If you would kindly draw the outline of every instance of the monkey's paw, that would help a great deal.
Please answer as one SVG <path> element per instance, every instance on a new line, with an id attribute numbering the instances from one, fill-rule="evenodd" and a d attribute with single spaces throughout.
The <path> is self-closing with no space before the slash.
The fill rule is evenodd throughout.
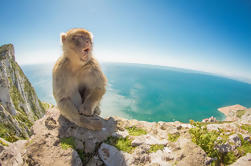
<path id="1" fill-rule="evenodd" d="M 88 105 L 87 104 L 83 104 L 81 105 L 79 110 L 80 114 L 87 116 L 92 116 L 94 113 L 93 109 Z"/>

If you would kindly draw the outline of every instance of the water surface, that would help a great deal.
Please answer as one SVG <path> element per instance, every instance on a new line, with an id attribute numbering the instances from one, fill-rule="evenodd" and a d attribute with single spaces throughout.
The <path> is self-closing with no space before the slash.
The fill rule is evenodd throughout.
<path id="1" fill-rule="evenodd" d="M 247 107 L 251 107 L 251 85 L 237 81 L 221 77 L 215 76 L 193 71 L 166 67 L 148 65 L 113 63 L 103 63 L 102 66 L 103 70 L 109 81 L 106 93 L 102 101 L 102 116 L 110 116 L 112 115 L 121 116 L 125 118 L 149 121 L 177 121 L 187 122 L 191 119 L 197 120 L 199 121 L 214 115 L 219 120 L 224 118 L 223 114 L 217 111 L 217 108 L 235 104 L 240 104 Z M 27 76 L 34 87 L 38 95 L 41 100 L 55 104 L 52 94 L 52 64 L 45 65 L 27 65 L 21 66 Z"/>

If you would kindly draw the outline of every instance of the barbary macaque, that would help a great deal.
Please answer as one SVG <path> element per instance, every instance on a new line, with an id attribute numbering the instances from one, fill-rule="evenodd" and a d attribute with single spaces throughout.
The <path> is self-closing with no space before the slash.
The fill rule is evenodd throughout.
<path id="1" fill-rule="evenodd" d="M 62 47 L 63 51 L 63 55 L 59 58 L 54 66 L 53 71 L 53 94 L 56 101 L 58 107 L 62 115 L 69 120 L 77 125 L 81 127 L 86 128 L 93 130 L 100 130 L 102 127 L 102 121 L 98 115 L 100 114 L 100 109 L 99 107 L 101 99 L 104 94 L 106 90 L 105 88 L 107 80 L 100 67 L 97 61 L 92 54 L 93 47 L 93 43 L 92 34 L 86 30 L 78 28 L 75 28 L 70 30 L 66 33 L 61 34 Z"/>

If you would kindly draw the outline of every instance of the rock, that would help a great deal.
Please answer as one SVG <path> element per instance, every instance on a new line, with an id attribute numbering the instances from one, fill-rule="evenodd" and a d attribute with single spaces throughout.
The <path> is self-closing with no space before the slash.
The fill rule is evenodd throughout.
<path id="1" fill-rule="evenodd" d="M 209 122 L 217 122 L 216 118 L 212 116 L 209 118 L 204 119 L 201 121 L 206 123 Z"/>
<path id="2" fill-rule="evenodd" d="M 162 166 L 166 165 L 169 166 L 167 165 L 172 165 L 171 162 L 168 162 L 174 159 L 174 157 L 169 148 L 166 147 L 162 150 L 164 151 L 159 150 L 153 153 L 150 153 L 151 163 L 152 165 L 156 164 L 160 164 L 161 166 L 164 165 Z"/>
<path id="3" fill-rule="evenodd" d="M 175 159 L 180 161 L 178 163 L 177 161 L 177 166 L 185 166 L 183 165 L 190 166 L 199 166 L 206 165 L 207 161 L 208 163 L 208 158 L 206 154 L 200 147 L 196 145 L 192 142 L 189 140 L 185 140 L 187 141 L 182 141 L 184 142 L 180 144 L 182 145 L 181 151 L 181 155 L 177 158 Z"/>
<path id="4" fill-rule="evenodd" d="M 244 156 L 239 158 L 235 163 L 231 164 L 231 166 L 250 166 L 251 164 L 251 153 L 246 153 L 248 154 Z"/>
<path id="5" fill-rule="evenodd" d="M 115 132 L 111 135 L 115 137 L 120 137 L 124 138 L 128 136 L 129 136 L 129 134 L 127 130 L 122 130 L 124 131 L 119 130 Z"/>
<path id="6" fill-rule="evenodd" d="M 249 142 L 250 144 L 251 142 L 251 136 L 246 134 L 242 134 L 244 140 Z"/>
<path id="7" fill-rule="evenodd" d="M 91 159 L 87 164 L 86 166 L 103 166 L 104 164 L 97 155 L 92 158 Z"/>
<path id="8" fill-rule="evenodd" d="M 114 147 L 105 143 L 102 143 L 100 149 L 99 147 L 98 153 L 102 161 L 108 166 L 126 166 L 126 164 L 123 154 L 118 150 Z"/>
<path id="9" fill-rule="evenodd" d="M 11 144 L 0 153 L 0 163 L 3 165 L 17 166 L 21 166 L 23 163 L 23 159 L 22 154 L 24 154 L 25 150 L 25 148 L 24 148 L 27 141 L 25 140 L 20 140 L 16 142 L 12 144 Z"/>
<path id="10" fill-rule="evenodd" d="M 59 110 L 55 107 L 48 110 L 43 118 L 37 120 L 32 128 L 33 135 L 27 142 L 26 146 L 22 148 L 26 151 L 24 152 L 18 152 L 20 151 L 13 148 L 8 148 L 8 151 L 4 150 L 0 155 L 3 162 L 1 163 L 7 163 L 16 164 L 12 162 L 18 161 L 17 165 L 23 162 L 24 164 L 31 165 L 40 165 L 42 166 L 53 165 L 65 166 L 69 165 L 80 166 L 88 164 L 86 163 L 82 163 L 78 153 L 76 150 L 80 150 L 81 154 L 84 150 L 84 152 L 88 157 L 85 162 L 89 161 L 91 165 L 91 163 L 101 163 L 97 161 L 94 158 L 96 147 L 114 133 L 115 128 L 115 124 L 113 119 L 104 120 L 104 127 L 107 129 L 104 131 L 93 131 L 83 128 L 77 126 L 61 116 Z M 62 145 L 64 139 L 68 139 L 65 146 Z M 17 143 L 10 145 L 20 149 Z M 6 159 L 6 153 L 12 155 L 8 157 Z"/>
<path id="11" fill-rule="evenodd" d="M 72 166 L 70 165 L 82 166 L 82 162 L 77 152 L 73 149 L 69 147 L 70 148 L 63 148 L 58 140 L 58 137 L 56 137 L 48 133 L 49 134 L 41 135 L 36 135 L 32 137 L 30 141 L 27 145 L 26 150 L 27 150 L 24 156 L 24 159 L 25 163 L 32 165 L 38 165 L 45 166 L 49 165 L 54 166 L 52 165 L 65 166 Z"/>
<path id="12" fill-rule="evenodd" d="M 232 146 L 227 142 L 228 143 L 219 144 L 215 145 L 215 148 L 221 153 L 227 153 L 235 149 L 233 149 L 233 146 Z"/>
<path id="13" fill-rule="evenodd" d="M 159 144 L 160 145 L 165 145 L 169 142 L 168 141 L 164 139 L 162 140 L 158 139 L 155 137 L 151 135 L 147 134 L 148 135 L 143 135 L 139 137 L 137 137 L 132 141 L 132 145 L 134 146 L 138 146 L 144 143 L 144 144 L 151 145 Z"/>
<path id="14" fill-rule="evenodd" d="M 232 134 L 234 135 L 230 135 L 228 140 L 229 140 L 230 143 L 234 143 L 235 147 L 234 145 L 234 148 L 242 146 L 241 145 L 241 140 L 237 134 Z"/>

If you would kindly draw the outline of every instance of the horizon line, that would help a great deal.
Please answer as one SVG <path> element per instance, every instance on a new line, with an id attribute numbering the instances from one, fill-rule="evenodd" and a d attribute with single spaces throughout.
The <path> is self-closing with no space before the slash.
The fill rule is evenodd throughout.
<path id="1" fill-rule="evenodd" d="M 251 85 L 251 80 L 247 80 L 246 78 L 241 78 L 233 77 L 219 73 L 212 72 L 195 69 L 182 67 L 177 66 L 165 65 L 158 64 L 144 63 L 135 62 L 117 61 L 106 61 L 102 60 L 101 59 L 100 64 L 105 63 L 115 63 L 130 64 L 145 65 L 163 67 L 167 67 L 180 70 L 185 70 L 202 74 L 207 75 L 221 77 L 232 80 L 237 81 L 243 83 L 247 83 L 245 84 Z M 20 66 L 27 65 L 40 65 L 51 64 L 55 64 L 56 61 L 50 61 L 46 62 L 42 62 L 24 63 L 20 63 Z"/>

